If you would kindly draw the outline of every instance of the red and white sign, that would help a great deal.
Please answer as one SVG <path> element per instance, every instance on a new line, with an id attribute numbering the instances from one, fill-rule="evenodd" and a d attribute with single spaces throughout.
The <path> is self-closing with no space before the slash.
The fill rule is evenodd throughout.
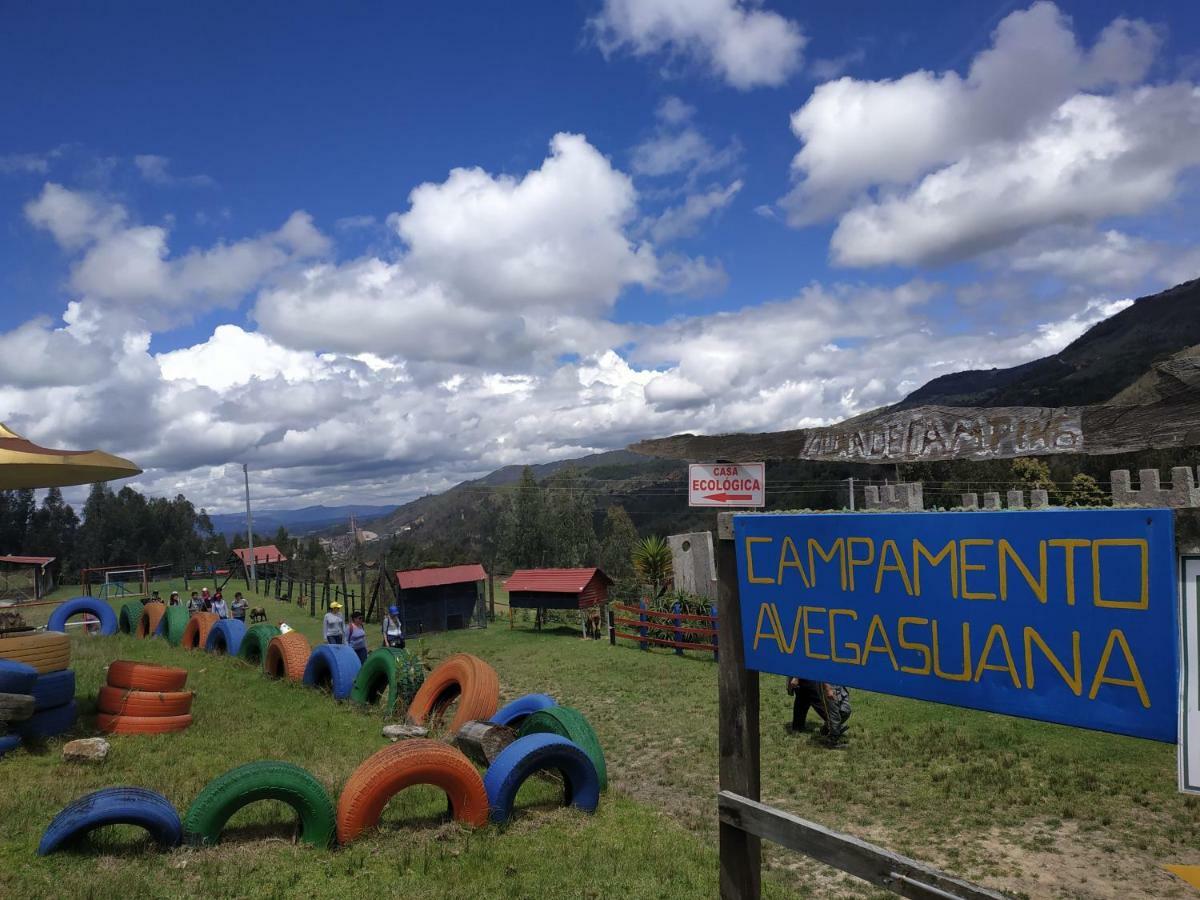
<path id="1" fill-rule="evenodd" d="M 740 508 L 765 506 L 765 463 L 760 463 L 694 464 L 689 466 L 689 507 L 733 507 Z"/>

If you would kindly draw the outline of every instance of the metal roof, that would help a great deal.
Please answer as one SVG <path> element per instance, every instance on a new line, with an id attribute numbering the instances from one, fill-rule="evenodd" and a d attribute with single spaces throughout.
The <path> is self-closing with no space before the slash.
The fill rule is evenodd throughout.
<path id="1" fill-rule="evenodd" d="M 29 556 L 11 555 L 0 556 L 0 563 L 8 563 L 24 565 L 32 565 L 45 566 L 54 561 L 56 557 Z"/>
<path id="2" fill-rule="evenodd" d="M 282 554 L 274 544 L 254 548 L 254 557 L 253 562 L 257 565 L 266 563 L 287 562 L 287 557 Z M 244 565 L 249 565 L 249 548 L 237 548 L 232 551 Z"/>
<path id="3" fill-rule="evenodd" d="M 549 593 L 581 593 L 596 575 L 611 584 L 611 579 L 599 568 L 584 568 L 527 569 L 515 571 L 504 584 L 508 592 L 527 591 Z"/>
<path id="4" fill-rule="evenodd" d="M 469 564 L 456 566 L 397 571 L 396 575 L 400 589 L 413 589 L 468 582 L 477 582 L 487 578 L 487 574 L 481 564 Z"/>

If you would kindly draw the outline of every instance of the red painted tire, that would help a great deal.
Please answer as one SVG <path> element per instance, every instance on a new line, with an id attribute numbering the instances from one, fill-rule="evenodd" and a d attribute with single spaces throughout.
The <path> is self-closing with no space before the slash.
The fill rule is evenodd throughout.
<path id="1" fill-rule="evenodd" d="M 97 705 L 99 712 L 108 714 L 147 717 L 177 716 L 190 714 L 194 694 L 190 692 L 157 692 L 129 690 L 107 686 L 102 686 L 99 691 Z"/>
<path id="2" fill-rule="evenodd" d="M 96 716 L 96 727 L 103 732 L 121 734 L 158 734 L 182 731 L 192 724 L 192 715 L 162 716 L 146 716 L 114 715 L 101 713 Z"/>
<path id="3" fill-rule="evenodd" d="M 180 646 L 189 650 L 204 649 L 207 641 L 209 631 L 220 618 L 217 614 L 213 613 L 200 612 L 195 614 L 190 618 L 181 638 Z"/>
<path id="4" fill-rule="evenodd" d="M 161 603 L 148 603 L 144 607 L 136 629 L 136 637 L 141 638 L 147 638 L 155 634 L 166 609 L 165 605 Z"/>
<path id="5" fill-rule="evenodd" d="M 393 796 L 405 788 L 419 784 L 431 785 L 446 791 L 454 820 L 476 827 L 486 825 L 488 817 L 488 800 L 481 776 L 470 761 L 459 751 L 439 741 L 412 739 L 385 747 L 364 761 L 352 774 L 340 794 L 337 811 L 337 835 L 340 844 L 346 844 L 377 824 L 384 807 Z"/>
<path id="6" fill-rule="evenodd" d="M 188 674 L 185 669 L 118 659 L 109 665 L 106 679 L 109 686 L 134 690 L 151 691 L 179 691 L 185 686 Z"/>
<path id="7" fill-rule="evenodd" d="M 434 669 L 425 679 L 408 708 L 407 716 L 409 723 L 419 725 L 438 724 L 447 706 L 457 698 L 459 702 L 455 716 L 449 726 L 450 730 L 456 732 L 468 721 L 477 720 L 486 721 L 496 712 L 499 704 L 499 682 L 495 670 L 483 660 L 468 654 L 454 654 Z"/>
<path id="8" fill-rule="evenodd" d="M 272 638 L 268 644 L 262 670 L 270 677 L 283 678 L 292 681 L 302 681 L 308 659 L 311 654 L 311 646 L 306 637 L 295 630 Z"/>

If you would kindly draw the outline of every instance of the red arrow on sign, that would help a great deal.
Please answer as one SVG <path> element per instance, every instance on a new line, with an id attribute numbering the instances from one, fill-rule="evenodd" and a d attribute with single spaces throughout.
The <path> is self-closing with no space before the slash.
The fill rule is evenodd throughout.
<path id="1" fill-rule="evenodd" d="M 753 500 L 753 495 L 749 494 L 739 494 L 717 493 L 719 494 L 705 495 L 705 499 L 721 502 L 748 501 Z"/>

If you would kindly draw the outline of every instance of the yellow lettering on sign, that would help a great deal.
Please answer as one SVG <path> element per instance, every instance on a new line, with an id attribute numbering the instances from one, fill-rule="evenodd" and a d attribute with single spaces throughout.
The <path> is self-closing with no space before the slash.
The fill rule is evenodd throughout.
<path id="1" fill-rule="evenodd" d="M 775 619 L 772 613 L 773 604 L 761 603 L 757 619 L 755 633 L 752 646 L 753 650 L 757 651 L 760 639 L 776 640 L 777 646 L 782 646 L 781 636 L 776 627 Z M 764 617 L 772 629 L 768 632 L 763 630 Z"/>
<path id="2" fill-rule="evenodd" d="M 810 658 L 817 659 L 830 659 L 830 654 L 824 654 L 814 653 L 810 644 L 810 637 L 824 635 L 826 631 L 809 626 L 809 616 L 810 612 L 814 614 L 827 612 L 825 608 L 804 606 L 803 611 L 804 647 L 805 655 Z"/>
<path id="3" fill-rule="evenodd" d="M 958 557 L 956 541 L 951 540 L 934 556 L 919 540 L 913 538 L 913 549 L 912 561 L 913 592 L 915 596 L 921 596 L 920 565 L 920 560 L 922 556 L 931 566 L 936 567 L 948 558 L 950 564 L 949 568 L 951 592 L 953 598 L 957 599 L 959 595 L 958 588 Z"/>
<path id="4" fill-rule="evenodd" d="M 880 550 L 878 571 L 873 591 L 877 594 L 881 592 L 883 577 L 886 572 L 893 572 L 898 573 L 903 583 L 905 591 L 909 596 L 913 596 L 913 586 L 895 540 L 888 539 L 884 541 Z M 894 561 L 891 565 L 887 562 L 889 550 Z"/>
<path id="5" fill-rule="evenodd" d="M 1075 588 L 1074 549 L 1090 546 L 1091 541 L 1084 539 L 1053 539 L 1047 542 L 1051 547 L 1060 547 L 1064 549 L 1064 570 L 1066 589 L 1066 597 L 1067 605 L 1073 606 L 1076 598 Z"/>
<path id="6" fill-rule="evenodd" d="M 902 649 L 915 651 L 921 655 L 923 662 L 922 667 L 901 666 L 900 671 L 911 674 L 928 675 L 931 671 L 931 654 L 928 645 L 908 640 L 905 633 L 906 625 L 929 625 L 929 620 L 925 618 L 911 617 L 899 617 L 898 622 L 898 642 Z"/>
<path id="7" fill-rule="evenodd" d="M 967 579 L 970 572 L 986 571 L 986 564 L 968 564 L 967 559 L 967 551 L 973 547 L 988 547 L 994 544 L 993 539 L 973 539 L 969 538 L 959 541 L 960 557 L 959 569 L 961 581 L 961 597 L 965 600 L 996 600 L 996 594 L 989 592 L 973 592 L 969 590 Z"/>
<path id="8" fill-rule="evenodd" d="M 746 562 L 747 579 L 750 584 L 775 584 L 774 578 L 766 577 L 756 577 L 754 569 L 753 550 L 753 545 L 764 543 L 769 545 L 773 543 L 773 539 L 769 537 L 746 537 L 744 547 Z"/>
<path id="9" fill-rule="evenodd" d="M 873 616 L 869 625 L 862 656 L 862 665 L 868 665 L 870 653 L 885 653 L 888 657 L 894 670 L 900 670 L 882 621 L 879 615 Z M 877 646 L 874 641 L 874 637 L 877 633 L 883 641 Z"/>
<path id="10" fill-rule="evenodd" d="M 1092 545 L 1093 601 L 1095 606 L 1100 607 L 1127 609 L 1147 609 L 1149 601 L 1148 545 L 1145 539 L 1096 539 Z M 1137 601 L 1106 600 L 1102 599 L 1101 580 L 1100 551 L 1102 547 L 1137 547 L 1140 553 L 1139 563 L 1140 577 L 1140 595 Z"/>
<path id="11" fill-rule="evenodd" d="M 812 586 L 795 544 L 790 536 L 785 536 L 781 546 L 776 583 L 780 585 L 784 584 L 784 568 L 795 568 L 800 574 L 801 581 L 807 589 Z M 788 558 L 789 549 L 792 556 Z"/>
<path id="12" fill-rule="evenodd" d="M 1089 691 L 1089 699 L 1094 701 L 1102 683 L 1135 688 L 1144 708 L 1150 708 L 1151 704 L 1139 671 L 1127 641 L 1122 631 L 1114 628 L 1110 633 Z M 1119 645 L 1130 674 L 1130 679 L 1122 679 L 1108 676 L 1107 670 L 1114 645 Z"/>
<path id="13" fill-rule="evenodd" d="M 998 623 L 992 626 L 985 641 L 974 677 L 974 681 L 978 684 L 984 671 L 994 671 L 1005 672 L 1010 675 L 1014 687 L 1021 688 L 1018 674 L 1004 628 Z M 1004 665 L 993 664 L 988 661 L 997 637 L 1005 659 Z"/>
<path id="14" fill-rule="evenodd" d="M 849 537 L 847 541 L 848 579 L 849 591 L 855 591 L 854 572 L 855 567 L 868 566 L 874 561 L 875 554 L 873 538 L 865 537 Z M 867 549 L 867 556 L 862 559 L 855 559 L 854 550 L 856 545 L 865 545 Z"/>
<path id="15" fill-rule="evenodd" d="M 932 636 L 933 664 L 934 673 L 936 677 L 952 681 L 969 681 L 971 676 L 970 627 L 970 623 L 965 621 L 962 624 L 963 667 L 962 673 L 951 673 L 943 671 L 940 665 L 941 654 L 940 649 L 938 621 L 935 619 L 931 621 Z"/>
<path id="16" fill-rule="evenodd" d="M 1025 627 L 1023 631 L 1026 675 L 1026 686 L 1032 690 L 1035 686 L 1033 647 L 1035 643 L 1045 657 L 1052 665 L 1077 697 L 1082 694 L 1082 676 L 1080 646 L 1080 632 L 1072 631 L 1072 655 L 1073 669 L 1069 673 L 1060 660 L 1050 649 L 1037 631 L 1030 627 Z"/>
<path id="17" fill-rule="evenodd" d="M 842 647 L 854 649 L 854 657 L 838 657 L 838 645 L 835 632 L 837 616 L 845 616 L 856 622 L 858 617 L 857 612 L 851 609 L 829 609 L 829 630 L 832 658 L 834 662 L 860 664 L 861 648 L 859 644 L 852 642 L 845 643 Z"/>
<path id="18" fill-rule="evenodd" d="M 1029 585 L 1036 598 L 1043 604 L 1047 602 L 1047 553 L 1045 541 L 1039 542 L 1039 578 L 1035 580 L 1032 574 L 1007 540 L 1001 539 L 998 544 L 999 580 L 1000 600 L 1007 600 L 1008 592 L 1008 568 L 1007 561 L 1011 560 Z"/>
<path id="19" fill-rule="evenodd" d="M 810 537 L 807 542 L 807 550 L 812 587 L 817 585 L 817 571 L 815 566 L 814 549 L 824 562 L 829 563 L 833 561 L 836 555 L 839 561 L 840 573 L 840 586 L 842 591 L 846 590 L 847 584 L 847 568 L 845 554 L 845 543 L 843 538 L 837 538 L 833 543 L 827 555 L 825 551 L 817 539 Z"/>

